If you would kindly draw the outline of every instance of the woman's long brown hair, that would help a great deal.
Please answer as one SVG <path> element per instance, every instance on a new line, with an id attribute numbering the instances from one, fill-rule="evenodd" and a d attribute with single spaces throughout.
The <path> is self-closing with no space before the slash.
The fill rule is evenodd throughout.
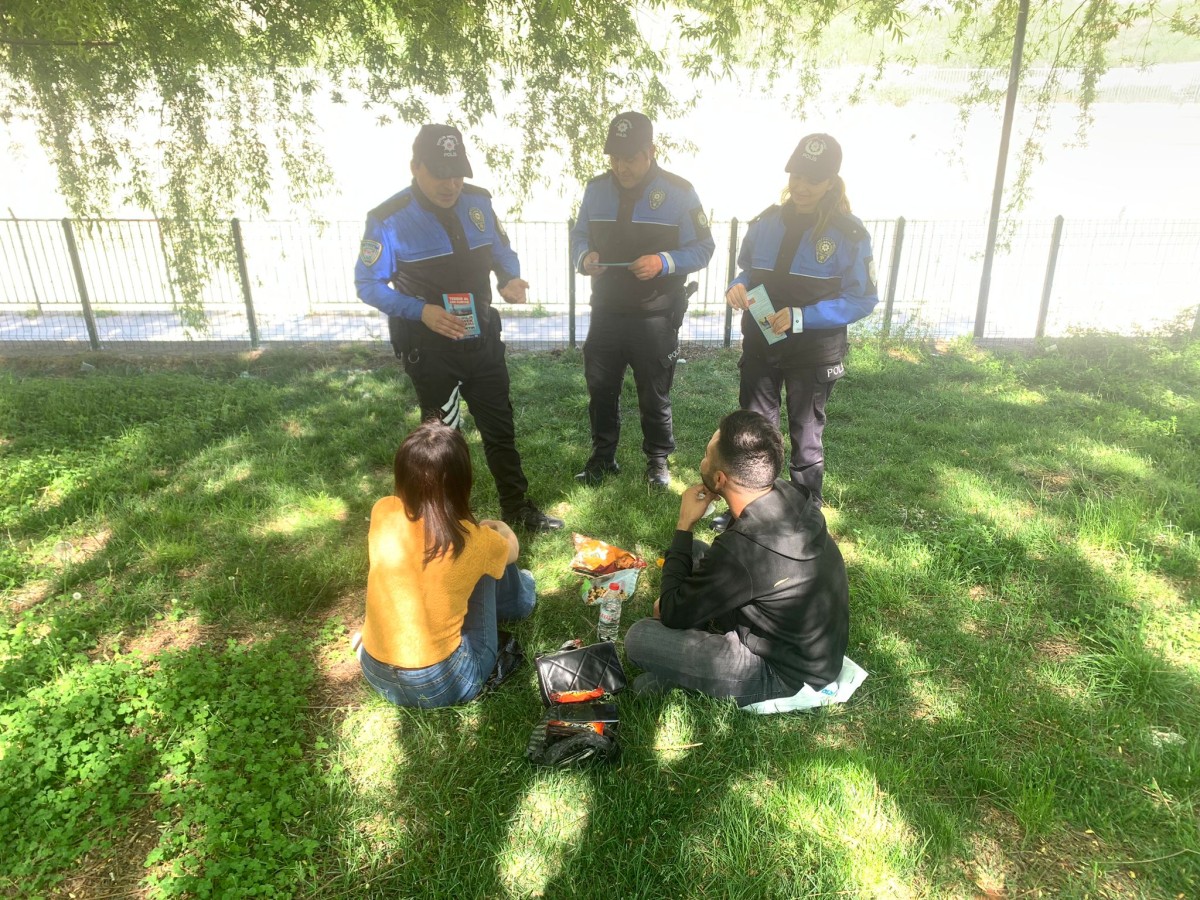
<path id="1" fill-rule="evenodd" d="M 817 212 L 817 221 L 811 233 L 814 242 L 824 234 L 830 219 L 835 212 L 845 215 L 851 214 L 851 207 L 846 192 L 846 187 L 844 181 L 840 175 L 833 176 L 831 187 L 818 203 Z M 780 204 L 785 207 L 791 202 L 790 186 L 783 190 Z"/>
<path id="2" fill-rule="evenodd" d="M 423 423 L 407 436 L 396 452 L 394 460 L 394 493 L 402 501 L 410 521 L 423 521 L 426 541 L 424 564 L 446 553 L 455 559 L 462 551 L 468 533 L 463 521 L 477 523 L 469 507 L 473 478 L 469 449 L 461 433 L 434 418 Z"/>

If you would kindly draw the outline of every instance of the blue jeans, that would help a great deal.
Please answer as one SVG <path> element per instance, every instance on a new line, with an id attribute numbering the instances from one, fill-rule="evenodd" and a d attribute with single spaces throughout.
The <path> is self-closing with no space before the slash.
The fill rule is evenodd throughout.
<path id="1" fill-rule="evenodd" d="M 374 689 L 391 702 L 398 705 L 428 708 L 446 707 L 469 702 L 479 695 L 496 662 L 498 651 L 497 622 L 527 619 L 536 604 L 535 582 L 530 571 L 518 569 L 515 563 L 508 565 L 499 581 L 485 575 L 479 580 L 469 600 L 459 647 L 446 659 L 427 667 L 416 669 L 401 668 L 374 660 L 360 644 L 358 654 L 364 676 Z"/>

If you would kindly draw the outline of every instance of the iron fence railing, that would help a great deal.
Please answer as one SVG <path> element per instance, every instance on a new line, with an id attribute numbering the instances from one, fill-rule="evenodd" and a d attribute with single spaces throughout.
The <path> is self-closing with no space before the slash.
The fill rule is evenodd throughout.
<path id="1" fill-rule="evenodd" d="M 156 220 L 62 220 L 0 219 L 0 342 L 86 343 L 95 349 L 131 342 L 213 341 L 255 346 L 263 342 L 386 341 L 386 318 L 357 300 L 351 275 L 361 233 L 360 223 L 230 222 L 215 230 L 223 259 L 202 265 L 202 323 L 182 315 L 179 275 L 171 264 L 172 227 Z M 1180 320 L 1200 332 L 1194 274 L 1200 267 L 1200 221 L 1062 221 L 1017 221 L 1004 228 L 992 271 L 991 302 L 982 333 L 987 338 L 1027 338 L 1090 329 L 1129 333 Z M 902 219 L 869 221 L 881 297 L 880 310 L 855 328 L 861 331 L 949 338 L 973 333 L 986 229 L 983 221 L 909 221 Z M 567 222 L 516 222 L 507 228 L 531 287 L 529 305 L 517 308 L 498 301 L 507 343 L 530 347 L 572 347 L 587 336 L 589 280 L 570 271 Z M 745 225 L 735 220 L 712 223 L 718 249 L 707 269 L 694 276 L 699 284 L 681 333 L 683 340 L 727 345 L 740 341 L 739 325 L 723 301 Z"/>

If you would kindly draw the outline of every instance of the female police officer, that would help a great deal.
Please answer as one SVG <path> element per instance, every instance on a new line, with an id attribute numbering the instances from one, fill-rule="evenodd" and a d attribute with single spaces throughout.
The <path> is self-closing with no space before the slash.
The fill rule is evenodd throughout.
<path id="1" fill-rule="evenodd" d="M 826 402 L 835 382 L 845 373 L 843 360 L 847 350 L 847 325 L 868 315 L 878 302 L 870 238 L 861 221 L 851 214 L 840 170 L 843 150 L 829 134 L 812 134 L 802 139 L 786 165 L 790 180 L 779 205 L 770 206 L 751 222 L 738 257 L 740 273 L 730 286 L 725 299 L 733 308 L 742 310 L 743 352 L 740 364 L 740 405 L 779 423 L 782 389 L 786 388 L 791 451 L 790 470 L 792 481 L 806 488 L 821 503 L 824 461 L 822 440 Z M 748 291 L 762 284 L 776 312 L 766 317 L 767 327 L 786 338 L 770 344 L 749 309 Z M 728 515 L 713 521 L 719 531 L 729 523 Z"/>

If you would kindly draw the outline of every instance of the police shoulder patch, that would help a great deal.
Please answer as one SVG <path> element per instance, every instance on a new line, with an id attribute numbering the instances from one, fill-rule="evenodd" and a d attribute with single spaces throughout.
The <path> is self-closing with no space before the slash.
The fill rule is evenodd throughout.
<path id="1" fill-rule="evenodd" d="M 693 221 L 695 226 L 698 231 L 703 232 L 707 231 L 710 227 L 710 222 L 702 207 L 697 207 L 692 213 Z"/>
<path id="2" fill-rule="evenodd" d="M 867 275 L 871 286 L 877 285 L 876 269 L 874 258 L 869 258 L 866 262 Z"/>
<path id="3" fill-rule="evenodd" d="M 481 233 L 485 230 L 486 224 L 484 213 L 479 207 L 470 207 L 468 214 L 471 221 Z"/>
<path id="4" fill-rule="evenodd" d="M 382 251 L 382 244 L 374 240 L 362 240 L 360 247 L 360 258 L 363 263 L 368 266 L 374 265 L 380 258 Z"/>

